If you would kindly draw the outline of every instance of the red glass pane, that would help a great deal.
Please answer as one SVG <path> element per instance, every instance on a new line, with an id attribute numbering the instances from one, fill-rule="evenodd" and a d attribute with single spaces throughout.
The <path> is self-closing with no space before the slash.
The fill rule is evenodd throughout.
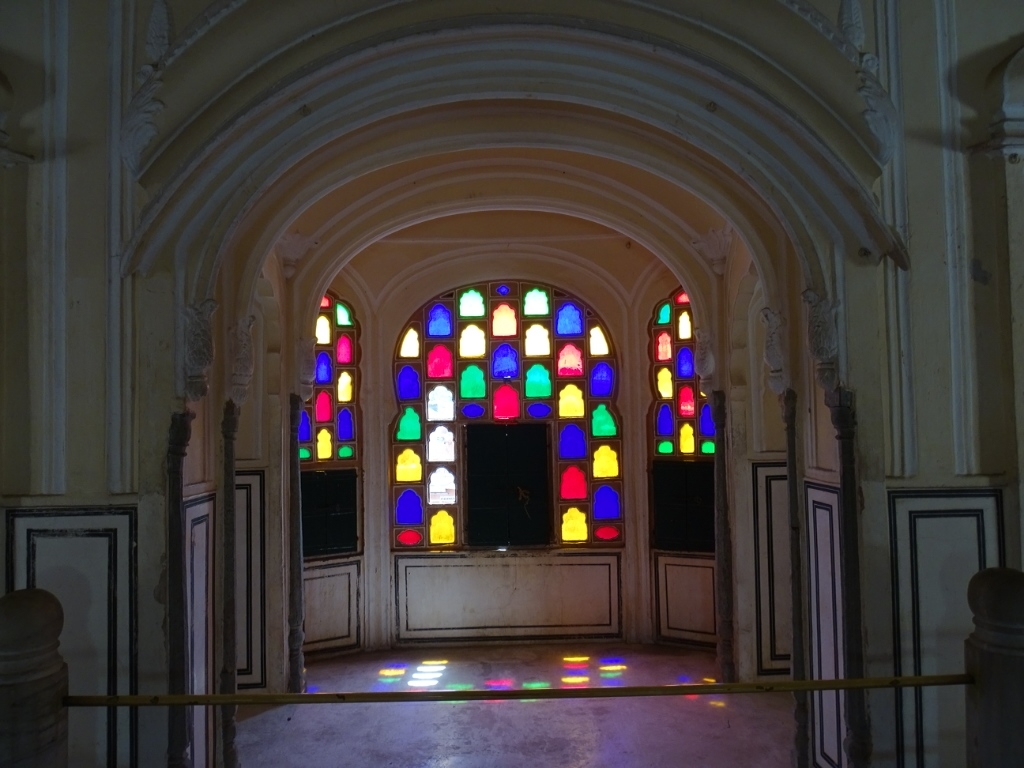
<path id="1" fill-rule="evenodd" d="M 437 345 L 428 353 L 427 362 L 427 374 L 428 378 L 453 378 L 453 370 L 452 355 L 448 348 L 442 345 Z"/>
<path id="2" fill-rule="evenodd" d="M 695 416 L 695 402 L 693 389 L 689 386 L 684 386 L 679 390 L 678 405 L 678 411 L 680 416 L 691 417 Z"/>
<path id="3" fill-rule="evenodd" d="M 667 332 L 663 332 L 658 335 L 657 340 L 656 361 L 666 361 L 672 359 L 673 352 L 671 336 Z"/>
<path id="4" fill-rule="evenodd" d="M 564 471 L 561 478 L 560 489 L 560 498 L 569 500 L 580 499 L 585 499 L 587 496 L 587 487 L 586 478 L 582 470 L 574 466 L 570 466 Z"/>
<path id="5" fill-rule="evenodd" d="M 321 301 L 320 308 L 330 308 L 331 304 L 331 299 L 325 295 Z"/>
<path id="6" fill-rule="evenodd" d="M 687 294 L 685 291 L 681 291 L 680 293 L 676 295 L 675 300 L 676 304 L 689 304 L 689 299 Z"/>
<path id="7" fill-rule="evenodd" d="M 333 413 L 331 396 L 326 391 L 321 391 L 317 396 L 315 403 L 315 420 L 318 422 L 332 422 Z"/>
<path id="8" fill-rule="evenodd" d="M 520 415 L 520 405 L 519 394 L 514 388 L 507 384 L 498 388 L 494 395 L 494 403 L 493 408 L 494 418 L 499 419 L 507 419 L 518 418 Z"/>
<path id="9" fill-rule="evenodd" d="M 561 377 L 572 376 L 583 376 L 583 357 L 582 352 L 579 348 L 572 344 L 566 344 L 560 351 L 558 360 L 557 375 Z"/>
<path id="10" fill-rule="evenodd" d="M 336 350 L 336 362 L 348 364 L 352 362 L 352 339 L 347 335 L 343 335 L 338 338 Z"/>
<path id="11" fill-rule="evenodd" d="M 597 539 L 604 540 L 613 540 L 619 537 L 620 533 L 618 528 L 611 526 L 601 526 L 594 531 L 594 535 Z"/>
<path id="12" fill-rule="evenodd" d="M 399 533 L 396 538 L 399 544 L 406 546 L 413 546 L 421 543 L 423 538 L 422 534 L 415 530 L 411 530 L 407 529 Z"/>

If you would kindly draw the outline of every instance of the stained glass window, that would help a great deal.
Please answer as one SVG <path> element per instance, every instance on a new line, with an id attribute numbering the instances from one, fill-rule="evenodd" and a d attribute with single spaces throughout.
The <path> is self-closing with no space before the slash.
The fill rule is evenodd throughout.
<path id="1" fill-rule="evenodd" d="M 399 406 L 391 434 L 393 442 L 392 540 L 395 547 L 448 547 L 464 544 L 466 484 L 462 423 L 550 422 L 551 527 L 560 543 L 621 546 L 621 420 L 615 408 L 617 360 L 607 328 L 583 302 L 549 286 L 511 280 L 460 287 L 429 302 L 398 333 L 393 380 Z M 670 352 L 665 365 L 671 380 L 673 327 L 666 328 Z M 675 430 L 665 440 L 678 439 Z"/>

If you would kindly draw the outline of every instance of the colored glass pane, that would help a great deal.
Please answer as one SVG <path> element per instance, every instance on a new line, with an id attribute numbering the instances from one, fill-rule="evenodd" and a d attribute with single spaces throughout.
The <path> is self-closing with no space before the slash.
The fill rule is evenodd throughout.
<path id="1" fill-rule="evenodd" d="M 401 417 L 396 435 L 396 439 L 402 441 L 411 441 L 421 439 L 421 423 L 419 415 L 414 408 L 407 407 Z"/>
<path id="2" fill-rule="evenodd" d="M 526 398 L 535 398 L 550 397 L 552 393 L 552 388 L 549 371 L 546 367 L 540 364 L 534 364 L 527 372 L 526 376 L 525 391 Z"/>
<path id="3" fill-rule="evenodd" d="M 606 356 L 610 353 L 607 341 L 603 331 L 600 327 L 596 326 L 590 329 L 590 354 L 593 356 Z"/>
<path id="4" fill-rule="evenodd" d="M 689 311 L 684 311 L 680 313 L 678 323 L 678 338 L 681 340 L 689 340 L 692 336 L 692 324 Z"/>
<path id="5" fill-rule="evenodd" d="M 655 431 L 658 436 L 672 436 L 674 432 L 674 421 L 671 409 L 668 404 L 663 404 L 658 407 L 656 418 L 656 427 Z"/>
<path id="6" fill-rule="evenodd" d="M 518 418 L 520 414 L 520 407 L 519 394 L 514 388 L 507 384 L 504 384 L 497 389 L 494 394 L 493 413 L 495 419 L 507 419 Z"/>
<path id="7" fill-rule="evenodd" d="M 684 424 L 680 430 L 679 451 L 684 454 L 691 454 L 695 453 L 695 445 L 694 430 L 692 424 Z"/>
<path id="8" fill-rule="evenodd" d="M 596 406 L 592 413 L 591 432 L 593 437 L 613 437 L 617 435 L 617 428 L 615 420 L 613 416 L 608 409 L 607 405 L 602 403 Z"/>
<path id="9" fill-rule="evenodd" d="M 336 313 L 336 324 L 339 326 L 350 326 L 353 324 L 351 312 L 349 308 L 346 305 L 339 302 L 335 305 Z"/>
<path id="10" fill-rule="evenodd" d="M 333 454 L 332 437 L 330 431 L 326 429 L 322 429 L 317 432 L 316 452 L 318 460 L 332 459 Z"/>
<path id="11" fill-rule="evenodd" d="M 620 501 L 618 492 L 610 486 L 604 485 L 598 488 L 594 494 L 594 498 L 593 515 L 594 519 L 617 519 L 621 517 Z"/>
<path id="12" fill-rule="evenodd" d="M 422 542 L 422 536 L 418 531 L 409 529 L 411 530 L 404 530 L 397 534 L 396 539 L 399 544 L 406 546 L 415 546 Z"/>
<path id="13" fill-rule="evenodd" d="M 320 309 L 329 308 L 331 304 L 331 300 L 329 296 L 326 295 L 321 298 Z"/>
<path id="14" fill-rule="evenodd" d="M 429 531 L 429 539 L 431 544 L 447 544 L 454 543 L 455 539 L 455 532 L 454 521 L 451 515 L 445 510 L 440 510 L 431 517 Z"/>
<path id="15" fill-rule="evenodd" d="M 657 443 L 656 452 L 659 454 L 671 454 L 673 451 L 673 445 L 671 441 L 660 441 Z"/>
<path id="16" fill-rule="evenodd" d="M 410 489 L 406 489 L 400 494 L 396 503 L 395 521 L 399 525 L 421 525 L 423 522 L 423 508 L 422 499 L 417 491 Z"/>
<path id="17" fill-rule="evenodd" d="M 347 446 L 341 446 L 338 451 L 338 459 L 349 459 L 354 457 L 354 448 L 351 446 L 345 445 Z"/>
<path id="18" fill-rule="evenodd" d="M 399 357 L 404 358 L 416 358 L 420 356 L 420 352 L 419 337 L 417 332 L 414 328 L 409 328 L 403 338 L 400 348 Z"/>
<path id="19" fill-rule="evenodd" d="M 447 308 L 441 304 L 435 304 L 429 312 L 427 326 L 427 336 L 434 337 L 450 337 L 452 334 L 452 321 L 451 314 Z"/>
<path id="20" fill-rule="evenodd" d="M 462 293 L 459 300 L 459 316 L 464 318 L 473 317 L 485 317 L 485 307 L 483 297 L 480 292 L 474 289 L 470 289 Z"/>
<path id="21" fill-rule="evenodd" d="M 677 358 L 677 376 L 681 378 L 692 378 L 694 374 L 694 358 L 692 350 L 688 347 L 684 347 L 679 350 Z"/>
<path id="22" fill-rule="evenodd" d="M 700 435 L 707 437 L 715 437 L 715 428 L 710 405 L 706 403 L 701 406 L 699 423 Z"/>
<path id="23" fill-rule="evenodd" d="M 353 350 L 352 339 L 348 334 L 344 334 L 338 337 L 336 348 L 336 362 L 343 364 L 351 364 L 353 357 Z"/>
<path id="24" fill-rule="evenodd" d="M 459 346 L 459 355 L 464 358 L 477 358 L 484 357 L 486 352 L 486 339 L 484 331 L 476 325 L 471 324 L 465 327 L 460 335 Z"/>
<path id="25" fill-rule="evenodd" d="M 448 387 L 441 385 L 435 387 L 428 392 L 427 409 L 427 421 L 454 421 L 454 396 L 452 392 Z"/>
<path id="26" fill-rule="evenodd" d="M 518 332 L 518 327 L 516 314 L 514 309 L 507 304 L 502 303 L 492 312 L 492 335 L 495 337 L 509 337 L 516 336 Z"/>
<path id="27" fill-rule="evenodd" d="M 601 446 L 594 452 L 593 471 L 594 478 L 607 478 L 618 477 L 619 471 L 617 452 L 609 446 Z"/>
<path id="28" fill-rule="evenodd" d="M 567 542 L 576 541 L 587 541 L 587 525 L 585 516 L 577 507 L 571 507 L 562 515 L 562 540 Z"/>
<path id="29" fill-rule="evenodd" d="M 582 392 L 577 386 L 570 384 L 563 388 L 559 393 L 558 414 L 560 418 L 582 418 L 585 414 L 585 406 Z"/>
<path id="30" fill-rule="evenodd" d="M 655 323 L 658 325 L 666 325 L 670 323 L 671 319 L 671 307 L 669 303 L 665 302 L 659 307 Z"/>
<path id="31" fill-rule="evenodd" d="M 559 309 L 556 315 L 555 326 L 555 334 L 561 336 L 575 336 L 582 335 L 583 331 L 583 324 L 582 313 L 578 306 L 571 302 L 566 302 Z"/>
<path id="32" fill-rule="evenodd" d="M 483 371 L 478 365 L 469 365 L 462 372 L 460 379 L 460 396 L 464 399 L 477 399 L 486 397 L 486 385 Z"/>
<path id="33" fill-rule="evenodd" d="M 550 406 L 544 403 L 535 402 L 527 406 L 527 411 L 530 416 L 534 418 L 545 418 L 551 415 L 552 410 Z"/>
<path id="34" fill-rule="evenodd" d="M 584 367 L 583 360 L 583 352 L 577 347 L 571 343 L 565 345 L 559 352 L 557 367 L 557 375 L 561 377 L 569 377 L 582 376 Z"/>
<path id="35" fill-rule="evenodd" d="M 352 410 L 348 408 L 344 408 L 339 411 L 337 419 L 337 436 L 339 441 L 350 441 L 354 439 L 354 423 Z"/>
<path id="36" fill-rule="evenodd" d="M 310 417 L 308 411 L 303 410 L 300 414 L 300 421 L 298 433 L 298 440 L 301 442 L 307 442 L 311 440 L 311 426 Z"/>
<path id="37" fill-rule="evenodd" d="M 536 356 L 547 356 L 551 354 L 550 336 L 547 328 L 539 324 L 535 324 L 527 328 L 525 334 L 525 353 L 527 357 Z"/>
<path id="38" fill-rule="evenodd" d="M 462 413 L 468 418 L 478 418 L 483 415 L 486 411 L 484 407 L 477 403 L 470 403 L 462 407 Z"/>
<path id="39" fill-rule="evenodd" d="M 601 362 L 594 366 L 591 375 L 591 382 L 590 386 L 591 396 L 596 397 L 610 397 L 614 386 L 614 372 L 612 366 L 605 362 Z"/>
<path id="40" fill-rule="evenodd" d="M 437 426 L 430 434 L 428 438 L 427 449 L 427 460 L 430 462 L 455 462 L 455 444 L 454 435 L 451 430 L 443 426 Z"/>
<path id="41" fill-rule="evenodd" d="M 421 395 L 419 376 L 415 369 L 408 365 L 402 367 L 398 373 L 397 380 L 398 396 L 400 400 L 407 400 L 418 399 Z"/>
<path id="42" fill-rule="evenodd" d="M 331 382 L 332 376 L 332 366 L 329 354 L 325 352 L 322 352 L 317 355 L 315 371 L 315 379 L 317 384 L 326 384 Z"/>
<path id="43" fill-rule="evenodd" d="M 664 399 L 671 399 L 673 392 L 673 384 L 671 372 L 668 368 L 662 368 L 657 371 L 657 387 L 660 397 Z"/>
<path id="44" fill-rule="evenodd" d="M 456 504 L 456 486 L 454 474 L 448 469 L 442 467 L 435 470 L 430 474 L 428 482 L 428 505 Z"/>
<path id="45" fill-rule="evenodd" d="M 595 538 L 607 541 L 616 539 L 620 536 L 620 531 L 617 527 L 611 526 L 600 526 L 594 531 Z"/>
<path id="46" fill-rule="evenodd" d="M 312 456 L 312 455 L 309 449 L 304 447 L 299 447 L 298 453 L 300 460 L 309 460 Z"/>
<path id="47" fill-rule="evenodd" d="M 501 344 L 494 352 L 492 358 L 492 376 L 497 379 L 505 379 L 518 377 L 519 370 L 518 359 L 518 354 L 514 348 L 508 344 Z"/>
<path id="48" fill-rule="evenodd" d="M 497 293 L 502 296 L 506 296 L 509 294 L 510 290 L 508 286 L 504 284 L 500 284 L 496 289 Z"/>
<path id="49" fill-rule="evenodd" d="M 453 367 L 451 351 L 445 346 L 440 344 L 434 346 L 429 352 L 427 356 L 427 378 L 453 378 Z"/>
<path id="50" fill-rule="evenodd" d="M 316 343 L 322 345 L 329 345 L 331 342 L 331 327 L 328 317 L 324 315 L 320 315 L 317 319 L 315 327 L 315 333 Z"/>
<path id="51" fill-rule="evenodd" d="M 689 304 L 689 299 L 687 293 L 684 291 L 680 291 L 675 297 L 675 302 L 678 304 Z"/>
<path id="52" fill-rule="evenodd" d="M 547 292 L 539 288 L 534 288 L 527 292 L 524 297 L 524 301 L 523 314 L 527 316 L 545 316 L 549 314 L 549 305 Z"/>
<path id="53" fill-rule="evenodd" d="M 351 372 L 343 371 L 339 376 L 337 393 L 339 402 L 351 402 L 353 399 L 353 378 Z"/>
<path id="54" fill-rule="evenodd" d="M 672 341 L 670 335 L 666 332 L 662 332 L 657 336 L 656 347 L 656 360 L 660 362 L 672 359 Z"/>
<path id="55" fill-rule="evenodd" d="M 587 483 L 585 474 L 579 467 L 571 466 L 564 470 L 561 477 L 559 495 L 561 499 L 573 500 L 587 498 Z"/>
<path id="56" fill-rule="evenodd" d="M 678 412 L 680 416 L 687 417 L 693 417 L 695 414 L 695 401 L 693 389 L 689 386 L 684 386 L 679 390 L 678 403 Z"/>
<path id="57" fill-rule="evenodd" d="M 714 442 L 710 441 L 702 441 L 701 446 L 701 454 L 715 454 L 715 446 Z"/>
<path id="58" fill-rule="evenodd" d="M 333 410 L 330 395 L 326 392 L 322 391 L 317 394 L 315 405 L 315 420 L 318 422 L 329 422 L 333 420 Z"/>
<path id="59" fill-rule="evenodd" d="M 420 456 L 416 452 L 411 449 L 405 449 L 398 457 L 396 463 L 396 478 L 397 482 L 419 482 L 422 478 L 422 468 Z"/>
<path id="60" fill-rule="evenodd" d="M 562 428 L 559 438 L 559 458 L 566 459 L 586 458 L 586 438 L 582 429 L 578 426 L 574 424 L 568 424 Z"/>

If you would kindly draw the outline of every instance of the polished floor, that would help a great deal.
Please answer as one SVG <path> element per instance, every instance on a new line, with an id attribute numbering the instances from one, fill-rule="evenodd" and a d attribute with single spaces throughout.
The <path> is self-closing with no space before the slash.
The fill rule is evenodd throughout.
<path id="1" fill-rule="evenodd" d="M 782 768 L 789 765 L 792 736 L 791 699 L 786 693 L 584 700 L 294 705 L 265 710 L 241 708 L 237 739 L 244 768 L 322 767 L 395 768 L 605 768 L 700 766 L 704 768 Z M 399 650 L 346 656 L 308 665 L 309 691 L 451 690 L 680 684 L 714 678 L 714 657 L 708 653 L 660 647 L 582 643 Z"/>

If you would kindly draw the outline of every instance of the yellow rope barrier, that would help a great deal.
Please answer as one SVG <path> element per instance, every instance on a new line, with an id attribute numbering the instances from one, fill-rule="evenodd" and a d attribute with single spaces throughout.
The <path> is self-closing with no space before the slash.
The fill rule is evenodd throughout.
<path id="1" fill-rule="evenodd" d="M 709 683 L 656 686 L 629 686 L 602 688 L 559 688 L 503 690 L 448 690 L 401 692 L 332 692 L 297 694 L 265 693 L 172 695 L 168 694 L 95 696 L 71 695 L 63 698 L 66 707 L 124 707 L 314 704 L 408 702 L 433 702 L 605 698 L 815 691 L 966 685 L 973 684 L 973 678 L 967 674 L 949 674 L 882 678 L 733 683 L 725 684 Z"/>

